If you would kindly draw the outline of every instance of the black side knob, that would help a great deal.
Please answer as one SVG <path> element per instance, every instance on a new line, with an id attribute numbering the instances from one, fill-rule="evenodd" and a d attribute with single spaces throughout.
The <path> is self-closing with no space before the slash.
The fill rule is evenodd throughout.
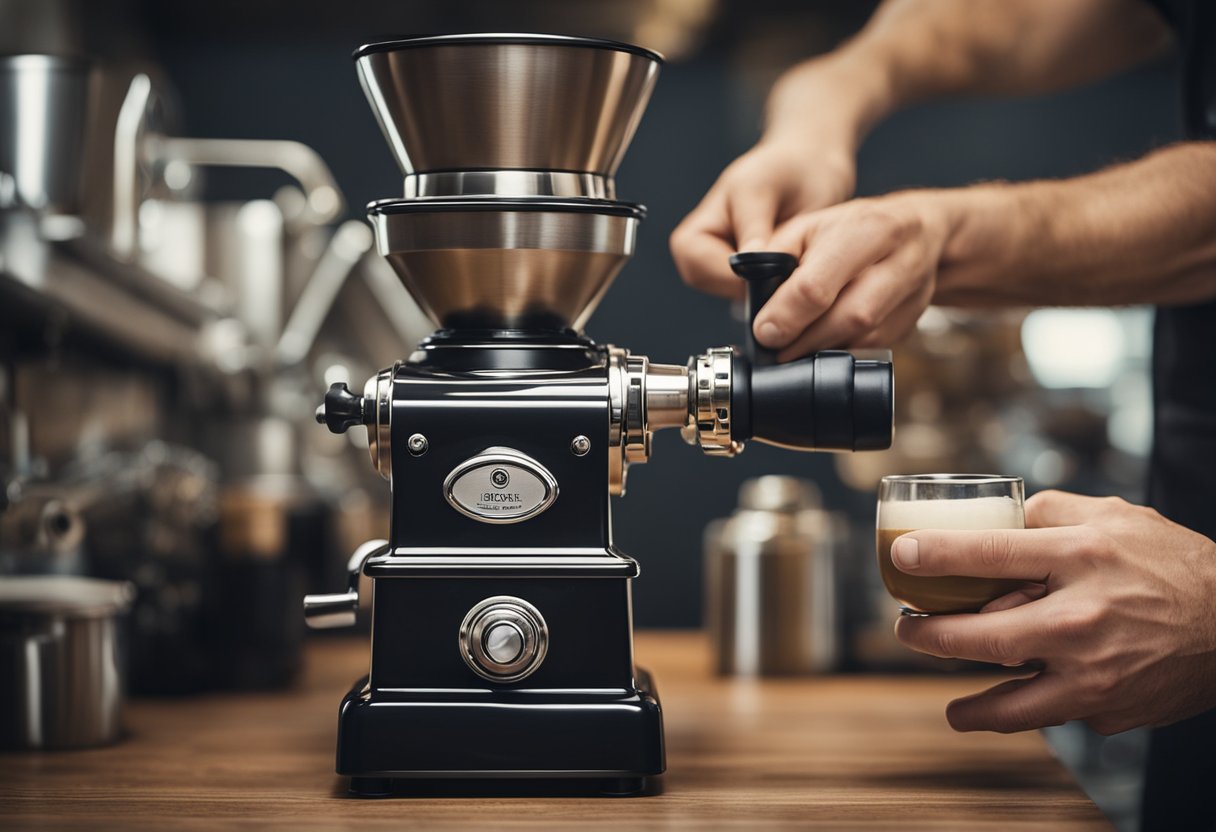
<path id="1" fill-rule="evenodd" d="M 881 450 L 890 447 L 892 439 L 893 396 L 892 364 L 884 361 L 857 360 L 850 353 L 839 351 L 822 351 L 805 358 L 783 364 L 754 368 L 746 357 L 736 354 L 732 367 L 732 438 L 739 440 L 753 439 L 793 449 L 829 451 Z"/>
<path id="2" fill-rule="evenodd" d="M 352 393 L 346 383 L 338 382 L 331 385 L 326 394 L 324 404 L 316 410 L 316 419 L 318 423 L 325 424 L 330 431 L 336 434 L 345 433 L 350 427 L 365 424 L 363 398 Z"/>
<path id="3" fill-rule="evenodd" d="M 729 263 L 735 274 L 747 281 L 745 319 L 746 323 L 745 350 L 754 367 L 776 364 L 776 351 L 762 347 L 755 342 L 753 328 L 756 315 L 785 279 L 789 277 L 799 264 L 798 258 L 783 252 L 741 252 L 730 256 Z"/>

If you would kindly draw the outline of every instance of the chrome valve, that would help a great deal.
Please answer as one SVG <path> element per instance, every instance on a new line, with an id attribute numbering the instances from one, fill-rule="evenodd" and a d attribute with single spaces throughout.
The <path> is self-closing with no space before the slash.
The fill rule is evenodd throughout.
<path id="1" fill-rule="evenodd" d="M 699 445 L 707 455 L 731 457 L 743 450 L 743 442 L 732 437 L 732 391 L 734 350 L 729 347 L 712 348 L 702 355 L 691 357 L 687 373 L 692 384 L 688 402 L 688 419 L 681 432 L 687 444 Z"/>

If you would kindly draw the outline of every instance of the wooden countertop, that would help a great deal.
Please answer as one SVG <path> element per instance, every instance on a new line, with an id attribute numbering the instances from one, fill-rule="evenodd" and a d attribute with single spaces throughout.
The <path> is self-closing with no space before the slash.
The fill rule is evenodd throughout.
<path id="1" fill-rule="evenodd" d="M 184 699 L 135 701 L 127 710 L 128 738 L 111 748 L 42 754 L 0 754 L 0 829 L 257 829 L 279 827 L 302 830 L 437 829 L 782 829 L 786 828 L 1072 830 L 1111 828 L 1037 735 L 955 734 L 946 724 L 942 711 L 947 699 L 992 683 L 990 679 L 858 676 L 756 681 L 716 678 L 709 673 L 706 641 L 697 633 L 642 632 L 636 638 L 638 660 L 655 673 L 663 703 L 669 767 L 655 796 L 620 798 L 494 796 L 360 800 L 345 797 L 345 781 L 332 773 L 337 704 L 350 683 L 367 669 L 365 640 L 329 639 L 311 643 L 303 684 L 291 691 L 260 694 L 217 694 Z"/>

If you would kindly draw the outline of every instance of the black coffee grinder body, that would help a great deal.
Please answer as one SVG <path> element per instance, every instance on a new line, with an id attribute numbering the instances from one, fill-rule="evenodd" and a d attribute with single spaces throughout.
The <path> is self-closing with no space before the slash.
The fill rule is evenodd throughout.
<path id="1" fill-rule="evenodd" d="M 337 772 L 352 777 L 355 791 L 384 791 L 391 778 L 579 777 L 601 780 L 609 790 L 632 790 L 664 768 L 661 713 L 649 676 L 633 664 L 630 587 L 638 565 L 612 547 L 608 497 L 610 397 L 606 352 L 572 335 L 558 347 L 507 334 L 499 339 L 433 338 L 411 360 L 394 368 L 391 381 L 392 532 L 389 546 L 368 558 L 362 572 L 373 580 L 372 673 L 354 686 L 341 705 Z"/>

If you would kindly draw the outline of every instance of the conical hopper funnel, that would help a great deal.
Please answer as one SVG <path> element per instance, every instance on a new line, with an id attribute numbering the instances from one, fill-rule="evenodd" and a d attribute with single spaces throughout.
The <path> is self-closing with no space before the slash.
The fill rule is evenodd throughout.
<path id="1" fill-rule="evenodd" d="M 520 199 L 477 200 L 467 199 L 391 200 L 373 203 L 368 207 L 380 254 L 385 256 L 417 303 L 439 327 L 457 329 L 581 330 L 607 288 L 633 252 L 636 230 L 645 210 L 627 203 L 582 199 L 556 200 Z"/>
<path id="2" fill-rule="evenodd" d="M 502 34 L 428 37 L 368 44 L 355 52 L 360 83 L 407 182 L 406 196 L 469 195 L 544 195 L 613 198 L 612 179 L 638 124 L 656 82 L 661 56 L 643 48 L 603 40 L 547 35 Z"/>

